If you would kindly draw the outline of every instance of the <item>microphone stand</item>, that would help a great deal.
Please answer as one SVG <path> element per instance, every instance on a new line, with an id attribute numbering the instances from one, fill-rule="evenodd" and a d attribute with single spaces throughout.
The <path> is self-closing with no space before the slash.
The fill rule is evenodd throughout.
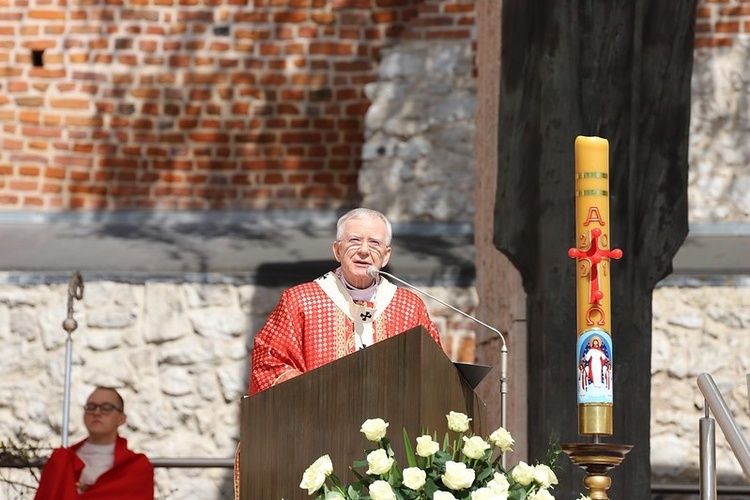
<path id="1" fill-rule="evenodd" d="M 500 338 L 502 342 L 500 365 L 500 426 L 507 430 L 507 371 L 508 351 L 506 341 L 504 335 L 497 329 L 453 306 L 434 296 L 399 278 L 372 265 L 367 271 L 368 275 L 374 278 L 376 274 L 382 274 L 432 299 L 497 334 Z M 503 453 L 503 466 L 505 465 Z"/>
<path id="2" fill-rule="evenodd" d="M 64 399 L 62 438 L 62 447 L 67 448 L 68 442 L 68 432 L 70 399 L 71 371 L 72 357 L 72 332 L 78 327 L 77 323 L 73 317 L 73 299 L 81 300 L 83 297 L 83 279 L 79 271 L 75 271 L 69 280 L 68 295 L 67 316 L 62 325 L 67 333 L 66 346 L 66 365 L 65 376 Z"/>

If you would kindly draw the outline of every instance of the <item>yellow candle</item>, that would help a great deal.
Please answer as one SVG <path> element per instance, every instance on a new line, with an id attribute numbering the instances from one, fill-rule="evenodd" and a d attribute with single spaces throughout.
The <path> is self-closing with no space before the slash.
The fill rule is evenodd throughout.
<path id="1" fill-rule="evenodd" d="M 610 258 L 619 259 L 622 255 L 621 250 L 610 250 L 609 241 L 609 150 L 608 141 L 602 138 L 579 136 L 575 142 L 575 195 L 577 246 L 569 251 L 570 257 L 577 259 L 576 274 L 577 314 L 577 352 L 579 424 L 579 435 L 612 435 L 613 369 L 613 349 L 611 335 L 610 275 L 609 268 Z"/>

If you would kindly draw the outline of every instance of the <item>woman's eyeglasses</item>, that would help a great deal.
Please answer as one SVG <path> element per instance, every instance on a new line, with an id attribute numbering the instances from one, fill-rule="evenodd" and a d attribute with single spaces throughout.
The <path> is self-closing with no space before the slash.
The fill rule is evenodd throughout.
<path id="1" fill-rule="evenodd" d="M 88 403 L 82 407 L 86 413 L 94 413 L 98 408 L 102 414 L 108 414 L 115 410 L 121 413 L 123 410 L 110 403 L 104 403 L 100 404 L 92 403 Z"/>

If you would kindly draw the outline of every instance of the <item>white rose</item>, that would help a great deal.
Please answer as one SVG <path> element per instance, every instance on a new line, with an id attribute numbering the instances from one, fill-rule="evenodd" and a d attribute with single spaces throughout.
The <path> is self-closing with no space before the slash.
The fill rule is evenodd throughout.
<path id="1" fill-rule="evenodd" d="M 507 500 L 508 498 L 507 494 L 503 494 L 495 492 L 487 487 L 483 487 L 471 493 L 470 500 Z"/>
<path id="2" fill-rule="evenodd" d="M 537 483 L 544 489 L 548 488 L 552 485 L 558 484 L 558 480 L 556 476 L 550 467 L 544 464 L 539 464 L 534 467 L 534 478 Z"/>
<path id="3" fill-rule="evenodd" d="M 393 458 L 388 457 L 386 450 L 381 448 L 371 452 L 366 456 L 369 467 L 366 473 L 368 474 L 381 475 L 387 473 L 391 468 L 394 462 Z"/>
<path id="4" fill-rule="evenodd" d="M 515 482 L 525 486 L 529 485 L 534 479 L 534 468 L 522 461 L 511 470 L 511 476 Z"/>
<path id="5" fill-rule="evenodd" d="M 447 416 L 447 420 L 449 429 L 456 432 L 466 432 L 469 428 L 469 423 L 472 419 L 468 418 L 465 414 L 457 412 L 451 411 Z"/>
<path id="6" fill-rule="evenodd" d="M 309 495 L 312 495 L 322 487 L 326 479 L 333 471 L 333 466 L 329 456 L 325 455 L 318 459 L 306 469 L 299 487 L 303 489 L 307 489 Z"/>
<path id="7" fill-rule="evenodd" d="M 577 500 L 591 500 L 591 498 L 590 497 L 585 495 L 581 493 L 580 495 L 581 495 L 579 499 Z"/>
<path id="8" fill-rule="evenodd" d="M 326 479 L 326 476 L 318 471 L 307 469 L 303 474 L 303 478 L 299 486 L 299 487 L 303 489 L 307 489 L 309 495 L 312 495 L 320 489 L 323 485 Z"/>
<path id="9" fill-rule="evenodd" d="M 554 496 L 551 495 L 547 489 L 542 489 L 535 492 L 528 496 L 528 500 L 554 500 Z"/>
<path id="10" fill-rule="evenodd" d="M 511 451 L 514 440 L 511 435 L 509 431 L 501 427 L 493 432 L 489 437 L 489 441 L 495 446 L 499 448 L 501 452 Z"/>
<path id="11" fill-rule="evenodd" d="M 490 449 L 490 444 L 486 442 L 479 436 L 468 437 L 464 436 L 463 438 L 464 444 L 462 452 L 466 457 L 473 459 L 479 459 L 483 457 L 486 450 Z"/>
<path id="12" fill-rule="evenodd" d="M 338 491 L 334 490 L 330 490 L 332 491 L 327 492 L 324 498 L 324 500 L 346 500 L 345 496 Z"/>
<path id="13" fill-rule="evenodd" d="M 426 479 L 426 472 L 418 467 L 410 467 L 403 470 L 403 484 L 407 487 L 415 491 L 419 490 L 425 485 Z"/>
<path id="14" fill-rule="evenodd" d="M 445 474 L 441 476 L 444 485 L 453 490 L 458 490 L 470 487 L 475 478 L 475 471 L 472 469 L 467 467 L 465 463 L 451 461 L 447 461 Z"/>
<path id="15" fill-rule="evenodd" d="M 387 428 L 390 425 L 380 418 L 368 419 L 362 425 L 360 431 L 365 434 L 366 437 L 369 441 L 378 442 L 385 437 Z"/>
<path id="16" fill-rule="evenodd" d="M 436 491 L 433 496 L 433 500 L 456 500 L 456 499 L 451 493 L 442 491 Z"/>
<path id="17" fill-rule="evenodd" d="M 426 458 L 435 454 L 439 449 L 439 443 L 433 440 L 430 435 L 424 435 L 417 438 L 417 444 L 416 451 L 417 455 L 421 456 Z"/>
<path id="18" fill-rule="evenodd" d="M 310 468 L 317 470 L 328 476 L 333 473 L 333 465 L 329 455 L 324 455 L 319 458 L 312 464 L 311 464 Z"/>
<path id="19" fill-rule="evenodd" d="M 499 494 L 507 494 L 509 491 L 510 485 L 508 480 L 506 476 L 498 472 L 495 472 L 493 478 L 487 485 L 491 489 L 495 492 Z"/>
<path id="20" fill-rule="evenodd" d="M 396 500 L 396 497 L 388 482 L 383 480 L 378 480 L 369 485 L 369 490 L 370 496 L 372 500 Z"/>

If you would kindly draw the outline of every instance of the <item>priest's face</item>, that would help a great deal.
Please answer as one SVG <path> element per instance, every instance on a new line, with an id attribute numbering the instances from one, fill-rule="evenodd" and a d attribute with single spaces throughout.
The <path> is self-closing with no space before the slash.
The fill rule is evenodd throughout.
<path id="1" fill-rule="evenodd" d="M 367 269 L 372 265 L 379 269 L 386 266 L 390 258 L 391 248 L 386 245 L 387 231 L 385 222 L 377 217 L 361 217 L 347 220 L 343 225 L 341 239 L 336 240 L 333 245 L 333 250 L 336 260 L 341 263 L 342 272 L 348 283 L 358 288 L 365 288 L 372 284 L 373 279 L 367 275 Z"/>
<path id="2" fill-rule="evenodd" d="M 117 434 L 118 427 L 126 422 L 126 417 L 123 411 L 123 407 L 122 402 L 117 393 L 111 390 L 104 388 L 97 388 L 89 397 L 84 408 L 84 424 L 89 434 L 89 442 L 96 444 L 109 444 L 115 442 Z"/>

